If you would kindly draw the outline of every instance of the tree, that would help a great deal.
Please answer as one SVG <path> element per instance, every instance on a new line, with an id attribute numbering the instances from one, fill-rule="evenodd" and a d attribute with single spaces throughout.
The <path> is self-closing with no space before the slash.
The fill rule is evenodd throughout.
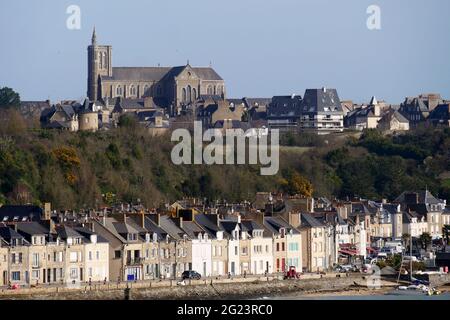
<path id="1" fill-rule="evenodd" d="M 402 241 L 404 248 L 405 248 L 410 245 L 410 241 L 411 235 L 407 233 L 404 233 L 402 236 Z"/>
<path id="2" fill-rule="evenodd" d="M 422 248 L 426 250 L 431 243 L 432 242 L 432 238 L 430 234 L 426 232 L 424 233 L 422 233 L 419 238 Z"/>
<path id="3" fill-rule="evenodd" d="M 310 181 L 305 178 L 296 172 L 292 174 L 292 176 L 287 180 L 282 179 L 282 189 L 287 192 L 291 195 L 300 195 L 306 197 L 312 197 L 313 193 L 313 187 Z"/>
<path id="4" fill-rule="evenodd" d="M 19 107 L 21 103 L 20 99 L 20 95 L 17 93 L 12 89 L 7 87 L 2 87 L 4 88 L 0 88 L 0 108 L 2 108 Z"/>

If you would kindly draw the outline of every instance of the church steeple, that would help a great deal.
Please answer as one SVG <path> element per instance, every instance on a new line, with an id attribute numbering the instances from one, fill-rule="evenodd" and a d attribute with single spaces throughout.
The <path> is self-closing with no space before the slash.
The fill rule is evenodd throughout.
<path id="1" fill-rule="evenodd" d="M 97 39 L 95 25 L 94 27 L 92 37 L 92 44 L 94 47 L 97 43 Z"/>

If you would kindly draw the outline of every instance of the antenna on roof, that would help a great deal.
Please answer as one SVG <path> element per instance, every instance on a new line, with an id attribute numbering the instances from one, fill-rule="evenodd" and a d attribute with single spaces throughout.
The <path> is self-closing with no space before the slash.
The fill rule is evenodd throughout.
<path id="1" fill-rule="evenodd" d="M 212 67 L 212 61 L 209 62 L 209 67 Z"/>

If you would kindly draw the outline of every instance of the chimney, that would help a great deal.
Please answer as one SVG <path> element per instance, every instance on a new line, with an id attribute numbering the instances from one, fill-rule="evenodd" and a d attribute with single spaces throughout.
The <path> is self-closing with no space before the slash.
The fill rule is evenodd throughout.
<path id="1" fill-rule="evenodd" d="M 239 213 L 237 216 L 237 222 L 240 223 L 241 223 L 241 216 Z"/>
<path id="2" fill-rule="evenodd" d="M 297 213 L 289 212 L 288 220 L 289 224 L 295 228 L 299 227 L 300 225 L 300 213 Z"/>
<path id="3" fill-rule="evenodd" d="M 178 220 L 178 224 L 179 228 L 181 228 L 182 230 L 183 226 L 183 217 L 179 217 Z"/>
<path id="4" fill-rule="evenodd" d="M 123 212 L 123 221 L 126 225 L 127 219 L 126 212 Z"/>
<path id="5" fill-rule="evenodd" d="M 262 225 L 264 225 L 264 220 L 265 218 L 264 213 L 258 212 L 256 215 L 256 222 Z"/>
<path id="6" fill-rule="evenodd" d="M 159 227 L 160 225 L 160 216 L 161 218 L 160 213 L 157 213 L 156 216 L 156 223 Z"/>
<path id="7" fill-rule="evenodd" d="M 51 218 L 51 203 L 48 203 L 48 202 L 44 204 L 44 215 L 43 220 L 50 220 Z"/>
<path id="8" fill-rule="evenodd" d="M 141 227 L 144 228 L 145 228 L 145 213 L 142 209 L 141 214 Z"/>

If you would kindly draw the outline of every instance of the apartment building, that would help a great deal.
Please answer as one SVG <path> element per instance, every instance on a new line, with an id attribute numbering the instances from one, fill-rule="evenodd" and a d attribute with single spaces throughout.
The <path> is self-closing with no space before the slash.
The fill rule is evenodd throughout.
<path id="1" fill-rule="evenodd" d="M 249 249 L 250 259 L 250 264 L 249 268 L 251 274 L 259 275 L 273 272 L 273 252 L 272 235 L 263 225 L 256 222 L 252 220 L 242 220 L 241 225 L 242 230 L 245 230 L 250 239 Z"/>
<path id="2" fill-rule="evenodd" d="M 327 262 L 328 253 L 326 252 L 327 244 L 326 226 L 321 222 L 308 213 L 301 213 L 301 220 L 300 229 L 302 240 L 302 267 L 304 271 L 311 272 L 316 272 L 325 270 L 328 267 Z"/>

